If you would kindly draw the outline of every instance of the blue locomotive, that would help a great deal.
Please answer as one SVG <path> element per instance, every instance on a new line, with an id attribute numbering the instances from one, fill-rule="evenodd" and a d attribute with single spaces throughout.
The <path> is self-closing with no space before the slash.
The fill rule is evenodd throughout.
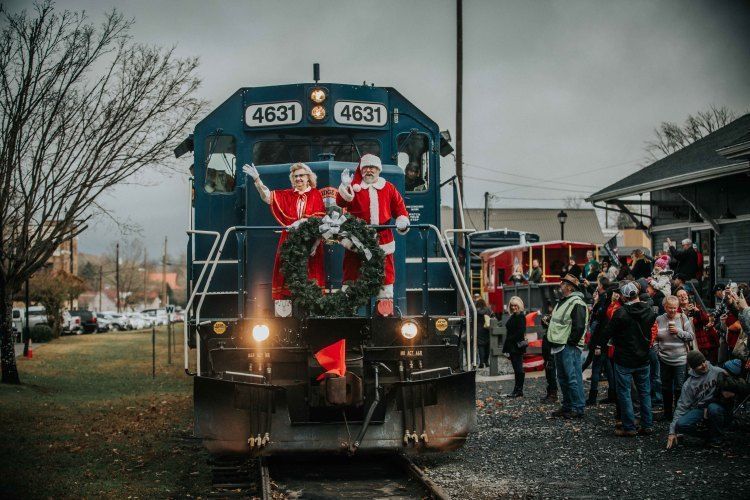
<path id="1" fill-rule="evenodd" d="M 475 422 L 476 316 L 464 269 L 456 257 L 461 231 L 451 235 L 440 232 L 440 156 L 451 153 L 450 136 L 394 88 L 317 82 L 239 89 L 198 123 L 192 134 L 176 148 L 176 157 L 193 151 L 193 199 L 190 215 L 187 269 L 190 291 L 185 328 L 185 370 L 194 377 L 195 432 L 213 455 L 266 455 L 303 452 L 441 451 L 461 447 Z M 392 313 L 383 315 L 375 305 L 375 298 L 349 317 L 326 317 L 279 310 L 272 299 L 272 270 L 281 228 L 242 170 L 242 164 L 254 164 L 269 189 L 289 188 L 291 164 L 304 163 L 317 175 L 317 185 L 328 209 L 336 204 L 336 191 L 343 169 L 354 170 L 361 156 L 369 153 L 382 159 L 382 176 L 396 186 L 406 202 L 412 229 L 404 236 L 396 235 L 395 278 Z M 346 339 L 346 377 L 318 380 L 322 370 L 314 354 L 338 339 Z M 325 244 L 325 289 L 332 291 L 342 287 L 342 248 Z M 455 181 L 451 179 L 455 197 L 460 196 Z"/>

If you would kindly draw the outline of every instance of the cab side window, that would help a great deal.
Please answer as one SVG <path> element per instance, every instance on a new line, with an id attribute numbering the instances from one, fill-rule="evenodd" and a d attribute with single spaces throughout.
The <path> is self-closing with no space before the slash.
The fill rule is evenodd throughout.
<path id="1" fill-rule="evenodd" d="M 404 133 L 397 136 L 398 156 L 398 165 L 405 171 L 405 191 L 410 192 L 418 192 L 427 190 L 429 183 L 429 161 L 430 141 L 427 135 L 419 133 Z"/>
<path id="2" fill-rule="evenodd" d="M 205 145 L 206 156 L 205 163 L 206 168 L 205 175 L 204 190 L 208 193 L 228 193 L 234 191 L 235 183 L 236 161 L 236 145 L 234 137 L 230 136 L 225 136 L 218 135 L 207 137 Z"/>

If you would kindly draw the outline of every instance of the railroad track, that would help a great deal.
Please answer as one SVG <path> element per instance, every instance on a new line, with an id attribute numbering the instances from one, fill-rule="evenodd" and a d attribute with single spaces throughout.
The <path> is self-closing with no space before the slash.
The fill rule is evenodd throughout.
<path id="1" fill-rule="evenodd" d="M 290 457 L 258 459 L 252 462 L 218 462 L 213 464 L 213 479 L 212 498 L 258 498 L 265 500 L 285 498 L 306 499 L 380 498 L 417 499 L 430 498 L 440 500 L 446 500 L 450 498 L 443 490 L 428 478 L 420 468 L 404 455 L 383 455 L 374 457 L 336 457 L 299 459 Z"/>

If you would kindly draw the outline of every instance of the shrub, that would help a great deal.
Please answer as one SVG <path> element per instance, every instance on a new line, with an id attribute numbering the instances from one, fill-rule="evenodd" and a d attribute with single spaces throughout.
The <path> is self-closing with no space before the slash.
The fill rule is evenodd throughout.
<path id="1" fill-rule="evenodd" d="M 37 324 L 31 329 L 30 334 L 31 340 L 34 342 L 47 342 L 53 339 L 53 332 L 52 328 L 48 325 L 44 324 Z"/>

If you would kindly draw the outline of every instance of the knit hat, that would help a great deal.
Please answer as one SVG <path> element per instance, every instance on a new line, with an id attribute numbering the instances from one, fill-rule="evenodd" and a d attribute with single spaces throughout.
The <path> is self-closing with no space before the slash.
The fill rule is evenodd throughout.
<path id="1" fill-rule="evenodd" d="M 687 362 L 688 366 L 692 369 L 696 368 L 706 361 L 705 356 L 699 351 L 690 351 L 687 355 Z"/>

